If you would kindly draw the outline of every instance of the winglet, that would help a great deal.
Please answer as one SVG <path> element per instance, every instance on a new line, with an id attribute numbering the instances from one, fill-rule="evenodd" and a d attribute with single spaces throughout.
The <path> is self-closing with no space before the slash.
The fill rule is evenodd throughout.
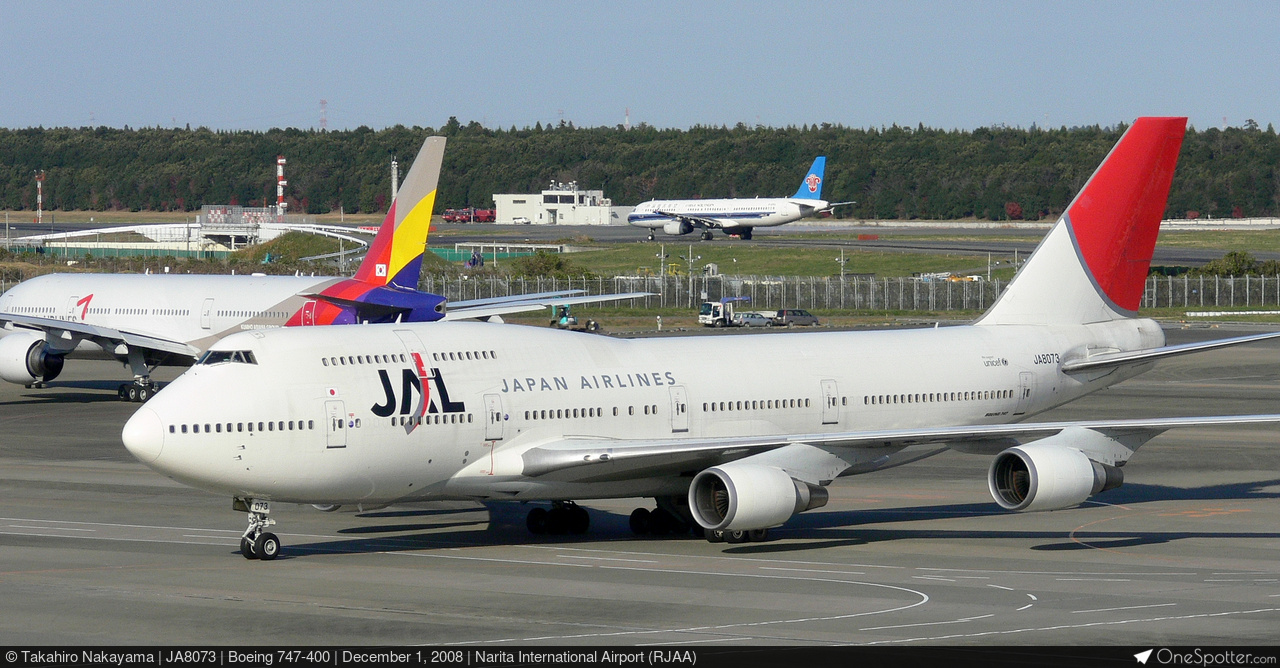
<path id="1" fill-rule="evenodd" d="M 814 161 L 793 198 L 796 199 L 807 199 L 820 200 L 821 198 L 825 167 L 825 156 L 819 156 Z"/>
<path id="2" fill-rule="evenodd" d="M 354 277 L 356 281 L 375 286 L 392 285 L 417 290 L 421 265 L 431 221 L 446 141 L 444 137 L 429 137 L 425 141 L 400 187 L 383 223 Z"/>

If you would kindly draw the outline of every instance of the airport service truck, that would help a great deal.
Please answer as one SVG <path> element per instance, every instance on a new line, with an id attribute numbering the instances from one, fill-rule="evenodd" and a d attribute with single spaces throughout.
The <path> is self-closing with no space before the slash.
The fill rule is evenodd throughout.
<path id="1" fill-rule="evenodd" d="M 734 317 L 734 302 L 749 301 L 751 297 L 727 297 L 715 302 L 702 302 L 700 309 L 698 319 L 699 324 L 706 326 L 719 328 L 720 327 L 735 326 L 739 324 Z"/>

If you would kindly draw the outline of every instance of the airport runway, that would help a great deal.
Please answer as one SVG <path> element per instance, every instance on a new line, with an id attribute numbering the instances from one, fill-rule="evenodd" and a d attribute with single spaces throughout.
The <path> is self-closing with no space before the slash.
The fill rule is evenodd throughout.
<path id="1" fill-rule="evenodd" d="M 0 386 L 0 642 L 7 645 L 203 643 L 220 644 L 482 644 L 493 650 L 512 644 L 704 645 L 767 644 L 897 644 L 1228 645 L 1276 643 L 1280 620 L 1280 432 L 1262 427 L 1170 431 L 1144 447 L 1125 469 L 1127 484 L 1076 510 L 1024 515 L 1000 513 L 986 492 L 984 457 L 949 454 L 887 472 L 838 480 L 827 508 L 800 515 L 765 543 L 711 545 L 702 540 L 635 538 L 625 528 L 630 501 L 589 502 L 594 529 L 586 537 L 532 538 L 523 530 L 523 509 L 460 503 L 328 513 L 287 505 L 273 512 L 286 551 L 274 562 L 247 562 L 236 550 L 245 519 L 225 499 L 177 485 L 135 462 L 119 442 L 120 428 L 136 406 L 115 401 L 113 388 L 125 375 L 116 363 L 68 364 L 64 379 L 44 391 Z M 1270 412 L 1280 407 L 1280 342 L 1174 359 L 1141 377 L 1038 419 Z M 1245 333 L 1226 328 L 1169 331 L 1170 343 Z"/>

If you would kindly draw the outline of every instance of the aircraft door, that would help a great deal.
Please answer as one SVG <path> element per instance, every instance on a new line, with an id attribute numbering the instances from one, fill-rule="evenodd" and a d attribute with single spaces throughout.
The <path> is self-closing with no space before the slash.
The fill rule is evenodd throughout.
<path id="1" fill-rule="evenodd" d="M 66 314 L 65 315 L 65 319 L 69 321 L 73 321 L 77 320 L 76 313 L 78 304 L 80 297 L 76 296 L 72 296 L 68 298 Z"/>
<path id="2" fill-rule="evenodd" d="M 503 438 L 504 422 L 504 418 L 501 399 L 500 395 L 494 394 L 485 394 L 484 398 L 486 409 L 485 439 L 489 441 L 501 440 Z"/>
<path id="3" fill-rule="evenodd" d="M 1020 372 L 1020 385 L 1016 408 L 1013 414 L 1018 415 L 1025 414 L 1030 404 L 1035 387 L 1035 375 L 1030 372 Z"/>
<path id="4" fill-rule="evenodd" d="M 204 299 L 201 309 L 201 327 L 207 330 L 212 328 L 212 323 L 211 323 L 214 300 L 213 298 Z"/>
<path id="5" fill-rule="evenodd" d="M 314 326 L 315 322 L 316 300 L 308 300 L 303 306 L 301 314 L 301 322 L 302 326 Z"/>
<path id="6" fill-rule="evenodd" d="M 839 398 L 836 381 L 831 379 L 824 379 L 820 381 L 823 398 L 822 424 L 838 424 L 840 416 Z"/>
<path id="7" fill-rule="evenodd" d="M 346 419 L 344 402 L 339 400 L 330 400 L 325 402 L 325 408 L 327 420 L 326 435 L 327 448 L 346 448 Z"/>
<path id="8" fill-rule="evenodd" d="M 686 388 L 683 386 L 670 386 L 671 420 L 672 432 L 689 432 L 689 427 L 688 403 L 687 401 Z"/>

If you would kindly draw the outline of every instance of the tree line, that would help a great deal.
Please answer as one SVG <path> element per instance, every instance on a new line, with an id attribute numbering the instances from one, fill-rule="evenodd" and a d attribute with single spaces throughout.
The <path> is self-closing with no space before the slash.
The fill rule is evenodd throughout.
<path id="1" fill-rule="evenodd" d="M 51 210 L 193 211 L 205 204 L 261 205 L 275 203 L 275 156 L 287 157 L 287 198 L 292 212 L 380 212 L 389 204 L 389 162 L 397 156 L 403 175 L 424 138 L 435 133 L 449 137 L 441 179 L 438 208 L 490 205 L 494 193 L 538 192 L 553 181 L 576 181 L 582 188 L 603 190 L 619 206 L 659 198 L 785 196 L 794 192 L 814 156 L 828 156 L 824 197 L 831 201 L 857 200 L 840 215 L 865 219 L 1036 219 L 1057 217 L 1127 127 L 1039 128 L 986 127 L 968 131 L 912 127 L 853 128 L 827 124 L 780 128 L 697 126 L 687 129 L 558 126 L 494 129 L 451 119 L 440 128 L 394 126 L 387 129 L 222 131 L 199 128 L 50 128 L 0 129 L 0 209 L 33 210 L 36 202 L 35 171 L 44 170 L 44 206 Z M 1165 216 L 1254 217 L 1280 215 L 1280 145 L 1274 129 L 1248 121 L 1244 127 L 1188 129 Z"/>

